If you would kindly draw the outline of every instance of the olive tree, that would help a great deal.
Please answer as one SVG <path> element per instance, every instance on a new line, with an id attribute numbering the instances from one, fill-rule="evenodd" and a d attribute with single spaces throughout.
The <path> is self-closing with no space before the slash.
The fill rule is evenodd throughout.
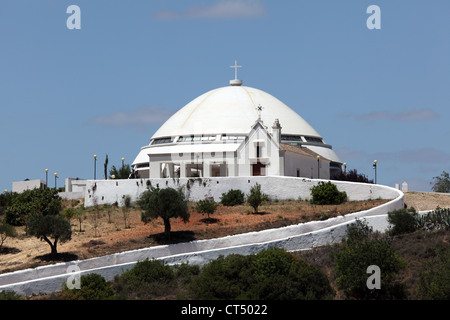
<path id="1" fill-rule="evenodd" d="M 34 214 L 27 220 L 27 229 L 29 234 L 43 240 L 49 244 L 51 248 L 51 256 L 54 257 L 57 255 L 57 245 L 59 241 L 64 242 L 70 240 L 72 232 L 70 224 L 65 218 L 60 215 L 44 215 Z M 49 240 L 53 238 L 53 242 Z"/>
<path id="2" fill-rule="evenodd" d="M 184 195 L 181 191 L 170 188 L 159 189 L 159 188 L 152 188 L 142 193 L 142 194 L 138 201 L 138 205 L 144 210 L 141 215 L 141 220 L 145 222 L 158 217 L 162 218 L 164 223 L 165 229 L 165 238 L 170 239 L 170 233 L 171 229 L 170 220 L 172 218 L 180 218 L 185 222 L 189 222 L 190 215 Z"/>

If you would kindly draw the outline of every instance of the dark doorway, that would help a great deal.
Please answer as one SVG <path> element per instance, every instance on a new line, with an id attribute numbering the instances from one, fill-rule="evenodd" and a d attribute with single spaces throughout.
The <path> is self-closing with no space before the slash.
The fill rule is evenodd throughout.
<path id="1" fill-rule="evenodd" d="M 265 165 L 259 162 L 256 162 L 258 163 L 252 165 L 252 175 L 255 176 L 265 176 Z"/>

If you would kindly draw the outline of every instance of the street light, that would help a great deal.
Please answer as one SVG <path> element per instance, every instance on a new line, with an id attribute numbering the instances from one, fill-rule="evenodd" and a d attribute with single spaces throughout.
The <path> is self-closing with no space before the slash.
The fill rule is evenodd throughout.
<path id="1" fill-rule="evenodd" d="M 58 176 L 56 172 L 54 173 L 55 179 L 55 191 L 57 188 L 57 180 Z"/>
<path id="2" fill-rule="evenodd" d="M 320 157 L 318 154 L 317 158 L 318 168 L 318 179 L 320 179 Z"/>
<path id="3" fill-rule="evenodd" d="M 373 164 L 373 168 L 375 173 L 375 184 L 377 184 L 377 160 L 374 160 Z"/>
<path id="4" fill-rule="evenodd" d="M 197 176 L 200 177 L 199 170 L 199 163 L 198 162 L 199 158 L 199 154 L 200 153 L 196 152 L 197 164 Z"/>
<path id="5" fill-rule="evenodd" d="M 96 163 L 97 155 L 94 155 L 94 180 L 96 180 Z"/>
<path id="6" fill-rule="evenodd" d="M 125 158 L 123 157 L 121 158 L 122 164 L 122 169 L 124 166 L 124 162 Z"/>
<path id="7" fill-rule="evenodd" d="M 346 173 L 347 163 L 342 164 L 344 165 L 344 175 L 346 175 Z"/>
<path id="8" fill-rule="evenodd" d="M 48 171 L 50 170 L 46 169 L 45 168 L 46 176 L 46 183 L 45 188 L 49 187 L 48 186 Z"/>

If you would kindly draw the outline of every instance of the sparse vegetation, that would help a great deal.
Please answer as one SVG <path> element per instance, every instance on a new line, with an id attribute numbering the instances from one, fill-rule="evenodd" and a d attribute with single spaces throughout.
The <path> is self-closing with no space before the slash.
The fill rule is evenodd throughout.
<path id="1" fill-rule="evenodd" d="M 122 211 L 124 222 L 124 226 L 125 228 L 129 228 L 130 227 L 128 223 L 129 217 L 129 213 L 132 206 L 131 197 L 130 195 L 124 195 L 122 198 Z"/>
<path id="2" fill-rule="evenodd" d="M 336 269 L 337 265 L 336 254 L 343 251 L 343 247 L 358 246 L 363 247 L 362 243 L 381 243 L 385 241 L 389 246 L 366 245 L 364 253 L 361 249 L 357 255 L 362 260 L 373 249 L 379 256 L 381 252 L 392 252 L 399 258 L 408 262 L 406 267 L 395 272 L 391 280 L 391 286 L 382 284 L 390 291 L 374 291 L 369 298 L 438 299 L 445 299 L 449 290 L 448 271 L 448 254 L 449 250 L 447 221 L 449 209 L 438 209 L 426 215 L 418 215 L 416 221 L 417 227 L 414 231 L 397 235 L 393 237 L 389 234 L 375 234 L 364 220 L 357 221 L 354 225 L 350 225 L 346 240 L 342 243 L 294 254 L 309 265 L 322 270 L 331 286 L 337 289 L 335 299 L 359 298 L 357 294 L 338 286 Z M 215 225 L 225 235 L 234 232 L 246 232 L 254 230 L 247 226 L 246 218 L 268 220 L 259 226 L 259 230 L 274 226 L 281 226 L 324 217 L 330 217 L 351 212 L 350 208 L 364 204 L 374 205 L 384 203 L 380 199 L 359 203 L 347 202 L 341 205 L 312 205 L 308 201 L 290 200 L 269 201 L 260 206 L 265 215 L 248 215 L 251 209 L 249 203 L 234 207 L 218 206 L 216 214 L 220 217 L 221 225 Z M 172 280 L 153 285 L 158 288 L 159 294 L 140 298 L 141 299 L 195 299 L 190 285 L 204 272 L 197 267 L 188 265 L 170 267 L 174 276 Z M 108 238 L 88 241 L 93 245 L 88 249 L 96 253 L 105 252 L 102 248 L 106 248 L 105 241 L 114 236 L 114 228 L 123 225 L 120 209 L 113 210 L 110 218 L 107 214 L 108 205 L 99 208 L 103 231 L 109 228 L 111 232 L 101 231 L 108 234 Z M 264 291 L 263 288 L 270 288 L 271 284 L 275 283 L 284 288 L 292 282 L 301 287 L 296 278 L 289 278 L 287 285 L 277 273 L 286 273 L 282 267 L 284 259 L 280 257 L 270 270 L 276 270 L 260 289 L 251 292 L 261 294 L 260 299 L 264 297 L 261 292 L 275 295 L 279 288 Z M 94 231 L 91 224 L 91 217 L 96 211 L 92 208 L 83 211 L 82 204 L 73 209 L 82 211 L 87 216 L 85 230 L 81 235 L 87 238 L 92 237 Z M 120 295 L 118 289 L 114 284 L 108 283 L 113 288 L 114 298 L 137 299 L 136 293 L 132 290 L 128 290 L 126 295 Z M 140 212 L 139 208 L 131 208 L 130 215 L 137 227 Z M 189 230 L 195 230 L 195 240 L 207 235 L 196 229 L 197 225 L 190 223 Z M 150 221 L 155 230 L 164 229 L 164 223 L 158 219 Z M 240 216 L 233 216 L 232 222 L 226 220 L 228 212 L 240 212 Z M 217 235 L 214 226 L 209 226 L 208 236 Z M 263 263 L 252 265 L 253 268 L 266 270 Z M 260 279 L 271 273 L 264 271 L 256 273 Z M 172 233 L 173 241 L 184 241 L 176 235 L 178 231 Z M 14 227 L 21 232 L 20 238 L 24 237 L 24 227 Z M 133 237 L 129 244 L 135 244 L 138 249 L 140 244 Z M 286 291 L 279 295 L 280 299 L 292 293 Z M 296 212 L 299 220 L 292 220 L 292 212 Z M 153 244 L 145 234 L 147 246 Z M 197 215 L 193 221 L 201 227 Z M 122 250 L 129 247 L 122 247 L 123 242 L 116 250 Z M 197 203 L 190 203 L 189 207 L 193 209 Z M 112 216 L 112 224 L 106 223 Z M 12 250 L 1 254 L 12 254 Z M 369 274 L 363 272 L 366 280 Z M 176 219 L 178 224 L 183 219 Z M 333 259 L 328 255 L 332 252 Z M 68 207 L 74 206 L 66 203 Z M 127 234 L 133 230 L 127 230 Z M 333 299 L 332 295 L 327 299 Z M 78 229 L 77 223 L 74 228 Z M 61 296 L 57 295 L 53 299 Z"/>

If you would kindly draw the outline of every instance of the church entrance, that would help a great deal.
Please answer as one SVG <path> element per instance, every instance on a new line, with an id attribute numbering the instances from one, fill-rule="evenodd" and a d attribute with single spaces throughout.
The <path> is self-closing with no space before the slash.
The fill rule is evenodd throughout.
<path id="1" fill-rule="evenodd" d="M 259 162 L 256 162 L 258 163 L 252 165 L 252 175 L 255 176 L 265 176 L 266 170 L 266 165 Z"/>

